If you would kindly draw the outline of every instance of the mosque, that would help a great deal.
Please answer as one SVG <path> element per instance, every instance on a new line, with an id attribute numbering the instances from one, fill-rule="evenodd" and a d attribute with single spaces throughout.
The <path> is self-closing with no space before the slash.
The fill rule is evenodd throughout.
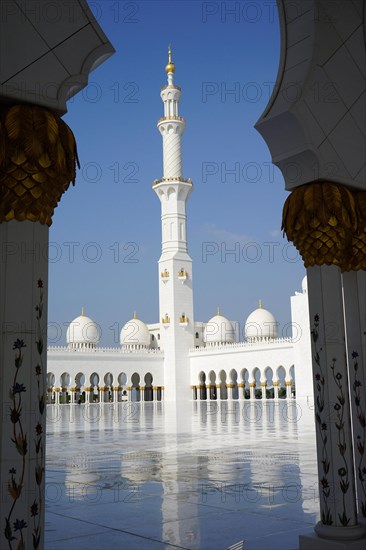
<path id="1" fill-rule="evenodd" d="M 193 189 L 192 179 L 183 178 L 181 141 L 185 128 L 185 119 L 177 113 L 182 89 L 174 83 L 175 67 L 170 47 L 166 66 L 167 82 L 160 93 L 164 106 L 164 116 L 158 120 L 157 126 L 163 138 L 163 178 L 154 181 L 152 187 L 161 202 L 162 240 L 162 252 L 159 261 L 159 323 L 146 324 L 135 316 L 123 326 L 120 335 L 120 347 L 110 348 L 98 347 L 100 332 L 98 324 L 83 312 L 67 327 L 66 347 L 48 347 L 47 403 L 76 403 L 133 401 L 222 400 L 297 398 L 309 398 L 313 393 L 307 281 L 306 276 L 302 282 L 302 290 L 291 296 L 291 315 L 292 337 L 278 337 L 278 324 L 273 314 L 261 305 L 248 316 L 241 335 L 238 322 L 227 319 L 220 311 L 207 322 L 199 322 L 194 320 L 192 259 L 188 255 L 186 202 Z"/>

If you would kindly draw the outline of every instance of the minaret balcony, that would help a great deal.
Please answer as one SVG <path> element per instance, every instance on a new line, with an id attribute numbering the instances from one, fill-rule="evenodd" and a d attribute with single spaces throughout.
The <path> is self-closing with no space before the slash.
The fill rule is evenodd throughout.
<path id="1" fill-rule="evenodd" d="M 185 269 L 182 268 L 178 273 L 178 279 L 183 283 L 187 280 L 188 276 L 188 274 Z"/>
<path id="2" fill-rule="evenodd" d="M 168 88 L 180 90 L 178 91 L 181 91 L 181 87 L 173 84 L 174 85 L 170 85 L 168 84 L 166 85 L 161 87 L 161 91 L 162 91 Z"/>
<path id="3" fill-rule="evenodd" d="M 184 314 L 183 313 L 179 320 L 179 325 L 183 327 L 187 327 L 189 322 L 189 321 L 188 317 Z"/>
<path id="4" fill-rule="evenodd" d="M 184 117 L 171 115 L 172 116 L 166 116 L 159 118 L 157 123 L 158 125 L 162 122 L 170 121 L 174 121 L 185 122 L 185 118 Z"/>
<path id="5" fill-rule="evenodd" d="M 188 184 L 193 185 L 192 179 L 190 178 L 174 177 L 170 177 L 172 178 L 165 178 L 157 179 L 153 181 L 153 187 L 154 187 L 159 184 L 164 183 L 184 183 Z"/>
<path id="6" fill-rule="evenodd" d="M 161 279 L 165 284 L 169 279 L 170 275 L 168 271 L 166 269 L 162 272 L 161 273 Z"/>

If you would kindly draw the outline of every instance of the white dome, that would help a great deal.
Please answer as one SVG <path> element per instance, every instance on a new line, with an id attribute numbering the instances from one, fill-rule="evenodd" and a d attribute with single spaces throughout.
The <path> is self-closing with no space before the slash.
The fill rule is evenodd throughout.
<path id="1" fill-rule="evenodd" d="M 66 335 L 66 340 L 69 347 L 78 348 L 95 348 L 100 339 L 100 330 L 97 324 L 93 320 L 83 314 L 73 320 L 68 327 Z"/>
<path id="2" fill-rule="evenodd" d="M 204 332 L 204 341 L 208 344 L 231 343 L 235 342 L 235 334 L 234 329 L 231 322 L 226 318 L 219 314 L 210 319 L 206 325 Z"/>
<path id="3" fill-rule="evenodd" d="M 302 281 L 302 291 L 304 294 L 307 293 L 308 289 L 307 276 L 305 276 Z"/>
<path id="4" fill-rule="evenodd" d="M 253 311 L 248 317 L 245 324 L 245 337 L 250 341 L 255 341 L 265 339 L 270 339 L 277 338 L 277 322 L 274 316 L 267 310 L 261 306 Z"/>
<path id="5" fill-rule="evenodd" d="M 142 321 L 136 318 L 133 318 L 126 323 L 123 327 L 120 333 L 120 342 L 121 346 L 132 347 L 130 348 L 150 347 L 150 333 L 146 324 Z"/>

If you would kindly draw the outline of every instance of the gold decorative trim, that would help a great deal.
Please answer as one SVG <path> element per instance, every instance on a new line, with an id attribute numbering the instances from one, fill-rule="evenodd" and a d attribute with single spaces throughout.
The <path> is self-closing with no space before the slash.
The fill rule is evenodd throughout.
<path id="1" fill-rule="evenodd" d="M 366 191 L 352 191 L 345 186 L 336 183 L 318 182 L 304 185 L 297 188 L 288 197 L 283 207 L 282 228 L 288 239 L 293 242 L 303 258 L 305 267 L 317 265 L 337 265 L 344 271 L 366 269 Z"/>
<path id="2" fill-rule="evenodd" d="M 250 384 L 249 382 L 249 387 L 251 388 L 255 388 L 256 387 L 256 383 L 255 382 L 251 382 Z"/>
<path id="3" fill-rule="evenodd" d="M 238 388 L 245 388 L 245 383 L 238 383 Z"/>
<path id="4" fill-rule="evenodd" d="M 59 116 L 39 106 L 27 105 L 17 105 L 0 110 L 0 223 L 12 220 L 37 222 L 50 226 L 52 222 L 52 215 L 63 193 L 68 189 L 70 182 L 75 183 L 76 165 L 80 167 L 78 159 L 75 139 L 71 130 Z"/>
<path id="5" fill-rule="evenodd" d="M 226 388 L 231 389 L 233 389 L 235 386 L 235 384 L 229 383 L 230 384 L 226 384 Z"/>
<path id="6" fill-rule="evenodd" d="M 291 386 L 292 384 L 292 382 L 290 381 L 286 381 L 285 384 L 287 386 Z"/>
<path id="7" fill-rule="evenodd" d="M 261 382 L 261 387 L 266 387 L 267 386 L 267 382 Z"/>
<path id="8" fill-rule="evenodd" d="M 180 116 L 176 116 L 170 115 L 172 116 L 166 116 L 159 118 L 157 123 L 158 125 L 163 122 L 176 121 L 181 122 L 185 122 L 185 118 Z"/>
<path id="9" fill-rule="evenodd" d="M 153 187 L 161 183 L 186 183 L 192 185 L 193 183 L 191 178 L 176 177 L 172 177 L 170 178 L 165 178 L 157 179 L 153 181 Z"/>
<path id="10" fill-rule="evenodd" d="M 279 382 L 273 382 L 273 386 L 276 387 L 280 386 L 279 385 Z"/>

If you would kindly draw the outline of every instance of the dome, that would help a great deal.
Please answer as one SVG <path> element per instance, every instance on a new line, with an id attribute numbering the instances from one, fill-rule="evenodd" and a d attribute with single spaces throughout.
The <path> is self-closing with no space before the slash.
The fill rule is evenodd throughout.
<path id="1" fill-rule="evenodd" d="M 95 348 L 100 339 L 100 330 L 98 324 L 96 323 L 89 317 L 84 315 L 84 308 L 82 314 L 73 320 L 68 327 L 66 335 L 66 340 L 69 347 L 77 349 L 80 348 Z"/>
<path id="2" fill-rule="evenodd" d="M 204 340 L 207 344 L 212 345 L 226 343 L 231 343 L 235 342 L 235 334 L 233 326 L 231 322 L 227 318 L 223 316 L 218 312 L 218 314 L 210 319 L 207 323 L 204 332 Z"/>
<path id="3" fill-rule="evenodd" d="M 263 308 L 261 302 L 260 303 L 259 307 L 250 314 L 247 319 L 245 325 L 245 336 L 248 341 L 255 341 L 277 338 L 277 326 L 278 324 L 274 316 L 267 310 Z"/>
<path id="4" fill-rule="evenodd" d="M 305 295 L 307 293 L 308 289 L 307 276 L 305 276 L 302 281 L 302 291 Z"/>
<path id="5" fill-rule="evenodd" d="M 150 347 L 150 333 L 146 324 L 142 321 L 136 318 L 135 314 L 133 319 L 129 320 L 123 327 L 120 333 L 120 342 L 121 346 L 123 346 L 134 349 L 138 349 L 142 347 Z"/>

